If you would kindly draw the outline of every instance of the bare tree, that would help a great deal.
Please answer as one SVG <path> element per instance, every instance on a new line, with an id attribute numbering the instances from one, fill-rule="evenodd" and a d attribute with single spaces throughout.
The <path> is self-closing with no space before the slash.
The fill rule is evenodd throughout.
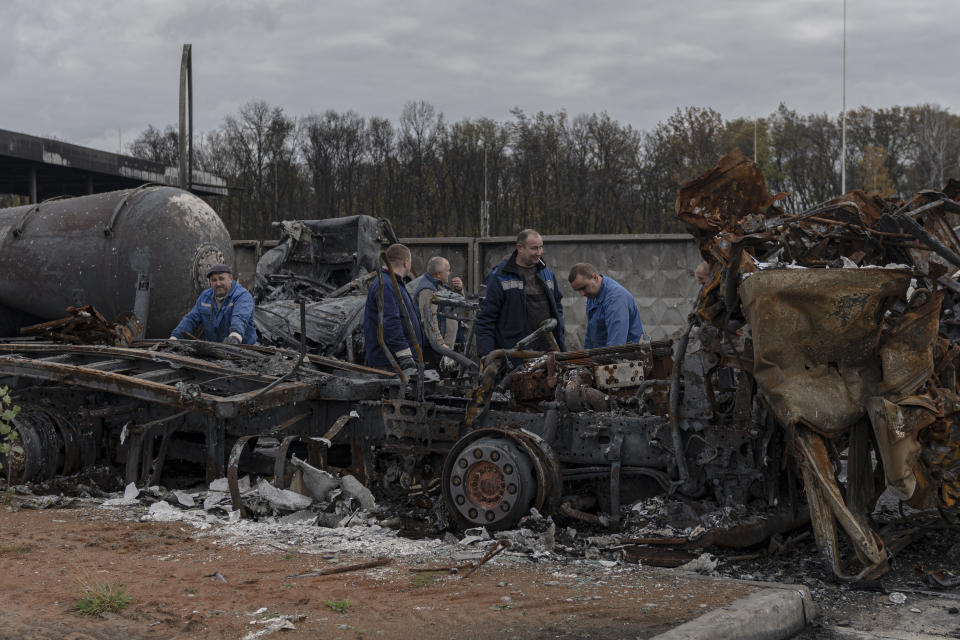
<path id="1" fill-rule="evenodd" d="M 167 125 L 163 132 L 150 125 L 132 142 L 127 147 L 129 154 L 135 157 L 160 163 L 166 166 L 177 166 L 179 162 L 179 137 L 178 130 L 171 125 Z"/>

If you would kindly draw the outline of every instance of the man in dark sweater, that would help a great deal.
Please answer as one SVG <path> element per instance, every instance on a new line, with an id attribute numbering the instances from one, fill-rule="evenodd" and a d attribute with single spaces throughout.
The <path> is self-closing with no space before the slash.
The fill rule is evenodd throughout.
<path id="1" fill-rule="evenodd" d="M 542 260 L 543 240 L 539 233 L 532 229 L 526 229 L 518 234 L 516 248 L 511 256 L 497 265 L 488 275 L 486 281 L 486 295 L 476 321 L 477 352 L 482 356 L 497 348 L 512 348 L 520 339 L 534 331 L 542 321 L 554 317 L 558 322 L 553 334 L 561 350 L 565 350 L 563 317 L 561 301 L 562 295 L 553 273 Z M 547 341 L 542 337 L 528 348 L 535 350 L 548 350 Z"/>

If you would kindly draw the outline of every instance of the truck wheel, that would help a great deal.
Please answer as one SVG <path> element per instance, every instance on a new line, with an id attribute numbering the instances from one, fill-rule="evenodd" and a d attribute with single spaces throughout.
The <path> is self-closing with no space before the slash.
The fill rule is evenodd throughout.
<path id="1" fill-rule="evenodd" d="M 461 528 L 484 526 L 490 531 L 511 528 L 534 507 L 546 515 L 554 506 L 554 494 L 559 492 L 559 470 L 554 457 L 545 454 L 537 444 L 546 444 L 531 433 L 515 429 L 490 428 L 471 432 L 456 443 L 447 456 L 443 467 L 442 486 L 445 503 L 455 522 Z"/>

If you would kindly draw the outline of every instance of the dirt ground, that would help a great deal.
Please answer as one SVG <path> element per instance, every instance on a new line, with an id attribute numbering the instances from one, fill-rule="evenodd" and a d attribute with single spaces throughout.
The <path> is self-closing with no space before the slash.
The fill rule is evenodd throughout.
<path id="1" fill-rule="evenodd" d="M 376 556 L 336 555 L 284 545 L 245 544 L 180 522 L 142 522 L 123 518 L 121 513 L 89 505 L 74 509 L 19 510 L 0 509 L 0 639 L 110 640 L 204 638 L 418 638 L 646 638 L 752 592 L 745 584 L 688 579 L 662 571 L 584 562 L 537 562 L 504 553 L 468 577 L 443 571 L 423 574 L 409 569 L 459 564 L 449 557 L 396 558 L 383 567 L 325 576 L 291 577 L 298 574 L 372 560 Z M 84 585 L 124 584 L 133 602 L 121 611 L 89 619 L 72 611 Z M 288 616 L 294 629 L 272 633 L 266 619 Z M 346 613 L 335 612 L 327 602 L 349 600 Z"/>

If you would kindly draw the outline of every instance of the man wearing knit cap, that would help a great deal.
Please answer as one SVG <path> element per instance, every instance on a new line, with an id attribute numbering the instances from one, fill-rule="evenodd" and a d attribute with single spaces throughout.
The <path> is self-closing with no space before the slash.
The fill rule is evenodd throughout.
<path id="1" fill-rule="evenodd" d="M 255 304 L 252 295 L 239 283 L 234 280 L 230 267 L 223 264 L 215 264 L 209 268 L 206 274 L 211 287 L 202 292 L 194 306 L 183 318 L 171 334 L 170 338 L 175 339 L 197 335 L 202 326 L 204 340 L 234 345 L 243 344 L 256 344 L 257 338 L 253 317 Z"/>

